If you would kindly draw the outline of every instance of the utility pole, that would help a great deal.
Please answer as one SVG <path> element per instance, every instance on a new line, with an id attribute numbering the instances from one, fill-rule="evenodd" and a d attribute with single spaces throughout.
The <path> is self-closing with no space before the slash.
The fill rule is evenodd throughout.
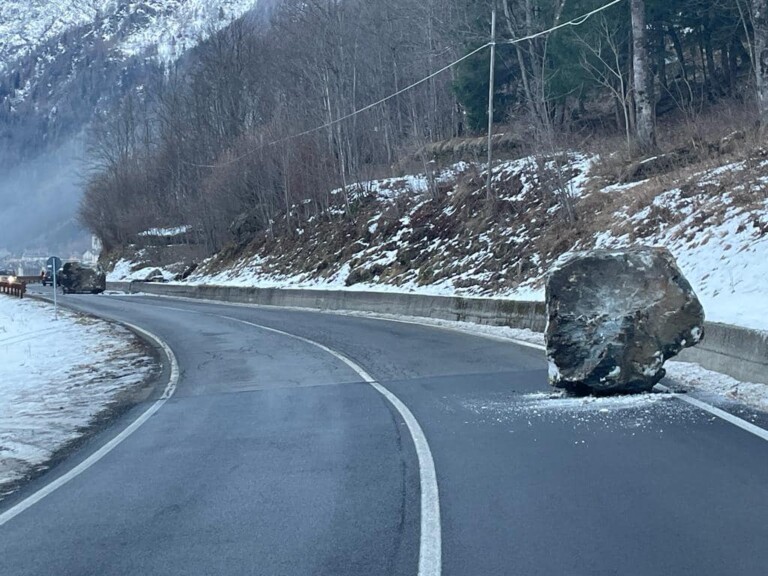
<path id="1" fill-rule="evenodd" d="M 58 320 L 58 313 L 57 290 L 57 272 L 55 264 L 53 267 L 52 274 L 53 295 L 54 305 L 54 316 L 55 320 Z"/>
<path id="2" fill-rule="evenodd" d="M 491 188 L 492 178 L 492 161 L 493 157 L 492 150 L 492 137 L 494 106 L 495 80 L 495 63 L 496 41 L 496 2 L 494 1 L 492 12 L 491 31 L 490 79 L 489 84 L 488 123 L 488 138 L 487 147 L 488 151 L 487 160 L 487 169 L 486 197 L 489 201 L 492 196 Z"/>

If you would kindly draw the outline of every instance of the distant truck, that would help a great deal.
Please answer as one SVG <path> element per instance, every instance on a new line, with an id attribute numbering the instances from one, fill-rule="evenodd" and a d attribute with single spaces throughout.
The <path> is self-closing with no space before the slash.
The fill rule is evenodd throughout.
<path id="1" fill-rule="evenodd" d="M 42 276 L 42 285 L 44 286 L 49 285 L 53 286 L 53 268 L 51 265 L 47 265 Z"/>
<path id="2" fill-rule="evenodd" d="M 52 256 L 47 259 L 42 275 L 41 273 L 42 279 L 41 281 L 43 286 L 49 285 L 53 286 L 54 282 L 54 276 L 58 277 L 61 273 L 62 262 L 58 257 Z"/>
<path id="3" fill-rule="evenodd" d="M 57 274 L 57 281 L 65 294 L 84 293 L 98 294 L 104 292 L 106 288 L 106 275 L 100 266 L 90 267 L 77 262 L 68 262 L 63 265 L 61 269 Z"/>

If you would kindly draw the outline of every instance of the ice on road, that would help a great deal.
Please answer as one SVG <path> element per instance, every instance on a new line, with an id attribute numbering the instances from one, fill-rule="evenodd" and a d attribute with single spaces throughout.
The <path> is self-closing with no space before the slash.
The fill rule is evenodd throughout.
<path id="1" fill-rule="evenodd" d="M 148 381 L 156 367 L 156 362 L 137 337 L 123 327 L 72 312 L 59 310 L 58 320 L 54 318 L 53 306 L 43 302 L 0 297 L 0 499 L 8 495 L 17 482 L 45 467 L 52 455 L 80 436 L 102 416 L 121 403 Z"/>

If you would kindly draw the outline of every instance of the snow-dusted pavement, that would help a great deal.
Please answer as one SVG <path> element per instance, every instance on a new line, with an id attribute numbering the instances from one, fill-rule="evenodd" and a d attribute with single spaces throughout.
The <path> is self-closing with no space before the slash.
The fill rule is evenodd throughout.
<path id="1" fill-rule="evenodd" d="M 56 320 L 53 305 L 29 299 L 21 300 L 3 296 L 0 300 L 0 447 L 0 500 L 8 494 L 16 482 L 45 467 L 46 463 L 55 453 L 80 436 L 104 412 L 120 403 L 147 381 L 155 367 L 155 362 L 135 336 L 122 327 L 61 309 Z"/>
<path id="2" fill-rule="evenodd" d="M 704 400 L 718 405 L 736 403 L 768 413 L 768 385 L 760 383 L 742 382 L 724 374 L 705 369 L 698 364 L 690 362 L 669 361 L 664 364 L 668 377 L 676 391 L 683 391 L 693 393 Z M 528 344 L 534 347 L 544 349 L 544 334 L 526 329 L 519 329 L 437 319 L 352 311 L 333 311 L 334 315 L 341 313 L 346 315 L 382 319 L 433 326 L 465 333 Z M 592 398 L 570 400 L 571 404 L 604 404 L 612 406 L 629 403 L 630 399 Z M 641 395 L 638 400 L 643 401 L 651 399 L 647 395 Z"/>

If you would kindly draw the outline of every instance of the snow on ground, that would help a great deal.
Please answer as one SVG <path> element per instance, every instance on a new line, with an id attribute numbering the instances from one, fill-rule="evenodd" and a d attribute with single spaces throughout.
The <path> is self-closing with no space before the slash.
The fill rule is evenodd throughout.
<path id="1" fill-rule="evenodd" d="M 503 229 L 499 238 L 492 238 L 487 234 L 480 235 L 476 249 L 459 261 L 443 261 L 442 266 L 463 270 L 448 277 L 426 284 L 420 281 L 418 270 L 409 270 L 386 283 L 374 278 L 370 281 L 359 281 L 347 287 L 347 280 L 353 269 L 349 262 L 364 262 L 358 269 L 370 270 L 376 266 L 387 266 L 395 261 L 398 251 L 407 248 L 414 230 L 412 219 L 429 200 L 430 177 L 422 174 L 361 183 L 349 187 L 348 194 L 373 194 L 384 201 L 390 201 L 400 195 L 410 195 L 414 201 L 400 221 L 400 228 L 394 236 L 383 239 L 378 243 L 356 242 L 357 251 L 352 254 L 330 274 L 286 273 L 269 271 L 275 260 L 258 255 L 241 260 L 228 269 L 208 274 L 205 261 L 200 267 L 199 271 L 188 278 L 185 283 L 266 288 L 288 288 L 411 293 L 450 296 L 460 295 L 521 300 L 543 300 L 543 289 L 526 285 L 492 294 L 482 285 L 488 275 L 483 266 L 493 258 L 494 242 L 508 242 L 517 244 L 525 240 L 515 229 Z M 537 174 L 538 158 L 528 157 L 503 162 L 493 168 L 493 180 L 503 189 L 509 180 L 520 179 L 521 189 L 512 196 L 504 195 L 500 199 L 506 202 L 521 203 L 535 195 L 541 180 Z M 565 166 L 558 168 L 553 160 L 544 163 L 543 170 L 554 173 L 560 170 L 569 196 L 576 198 L 584 195 L 590 170 L 597 158 L 569 151 Z M 483 178 L 484 165 L 460 162 L 437 173 L 432 177 L 436 184 L 454 184 L 459 176 L 473 168 Z M 457 235 L 450 239 L 436 239 L 423 250 L 433 254 L 448 254 L 467 240 Z M 380 213 L 368 222 L 368 231 L 373 234 L 378 230 Z M 331 194 L 340 194 L 343 190 L 337 189 Z M 452 212 L 447 208 L 446 215 L 451 216 Z"/>
<path id="2" fill-rule="evenodd" d="M 133 272 L 134 262 L 126 259 L 120 259 L 115 265 L 111 271 L 107 273 L 107 282 L 129 281 Z"/>
<path id="3" fill-rule="evenodd" d="M 107 410 L 128 399 L 128 395 L 137 391 L 155 370 L 155 362 L 135 336 L 122 327 L 64 310 L 59 310 L 59 319 L 55 319 L 52 305 L 29 299 L 21 300 L 3 296 L 0 300 L 0 365 L 2 372 L 0 383 L 0 498 L 8 494 L 14 483 L 41 469 L 54 453 L 76 439 Z"/>
<path id="4" fill-rule="evenodd" d="M 667 247 L 676 258 L 680 268 L 693 287 L 702 303 L 708 320 L 742 326 L 759 330 L 768 330 L 768 293 L 765 282 L 768 274 L 768 198 L 765 194 L 765 182 L 754 183 L 748 193 L 755 198 L 744 203 L 744 184 L 729 184 L 724 178 L 738 176 L 744 169 L 744 162 L 730 164 L 701 172 L 692 178 L 696 188 L 714 187 L 720 189 L 714 195 L 686 192 L 679 188 L 672 188 L 656 196 L 646 208 L 634 214 L 616 213 L 617 219 L 630 219 L 638 230 L 648 229 L 652 232 L 641 235 L 641 241 L 646 244 Z M 628 245 L 631 241 L 627 235 L 617 236 L 605 231 L 596 237 L 596 247 L 616 248 Z M 681 215 L 682 219 L 676 224 L 668 225 L 659 217 L 666 212 Z"/>
<path id="5" fill-rule="evenodd" d="M 593 193 L 614 200 L 609 227 L 574 245 L 568 253 L 589 248 L 620 248 L 635 243 L 668 247 L 701 300 L 708 320 L 768 331 L 768 307 L 764 279 L 768 277 L 768 203 L 766 192 L 768 177 L 760 177 L 766 167 L 758 163 L 748 174 L 746 162 L 735 162 L 703 170 L 659 189 L 653 180 L 609 185 Z M 430 179 L 424 174 L 369 182 L 350 187 L 349 193 L 376 194 L 384 204 L 400 194 L 414 195 L 413 204 L 391 236 L 368 241 L 357 240 L 354 251 L 345 261 L 331 262 L 327 273 L 276 271 L 274 255 L 259 254 L 241 259 L 226 269 L 209 273 L 204 262 L 187 283 L 231 286 L 410 293 L 430 295 L 481 297 L 536 301 L 544 301 L 542 278 L 546 271 L 542 254 L 537 253 L 538 235 L 547 223 L 499 228 L 495 237 L 484 232 L 472 241 L 470 250 L 460 257 L 439 257 L 468 242 L 467 237 L 437 238 L 426 245 L 407 244 L 415 226 L 411 220 L 429 191 Z M 492 171 L 503 191 L 500 200 L 511 205 L 523 205 L 534 200 L 541 183 L 535 157 L 499 163 Z M 512 288 L 490 289 L 492 276 L 486 265 L 496 260 L 493 249 L 501 244 L 518 247 L 506 254 L 531 270 L 527 280 Z M 436 279 L 426 283 L 419 270 L 408 270 L 383 280 L 376 276 L 347 285 L 350 273 L 389 267 L 405 253 L 412 255 L 416 249 L 427 255 Z M 597 158 L 569 152 L 563 173 L 567 175 L 568 195 L 582 199 L 590 188 L 590 173 Z M 111 281 L 144 279 L 151 269 L 123 260 L 107 278 Z M 434 175 L 434 181 L 445 184 L 472 167 L 463 162 Z M 381 212 L 368 220 L 366 229 L 374 236 L 381 226 Z M 495 277 L 516 277 L 515 263 L 510 261 Z M 451 204 L 443 213 L 450 217 L 457 208 Z M 557 169 L 547 164 L 542 175 Z M 473 168 L 481 173 L 484 166 L 477 164 Z M 636 201 L 648 193 L 646 203 Z"/>
<path id="6" fill-rule="evenodd" d="M 137 234 L 141 237 L 170 237 L 182 235 L 188 233 L 192 227 L 187 225 L 170 228 L 152 228 Z"/>
<path id="7" fill-rule="evenodd" d="M 439 296 L 461 296 L 479 297 L 470 290 L 457 290 L 452 281 L 425 285 L 420 285 L 415 277 L 398 285 L 373 282 L 359 282 L 347 287 L 346 281 L 351 271 L 349 264 L 343 264 L 337 272 L 325 278 L 313 277 L 303 273 L 291 275 L 268 273 L 264 271 L 263 258 L 254 257 L 241 263 L 235 268 L 212 274 L 193 274 L 183 283 L 197 285 L 210 285 L 242 287 L 318 290 L 342 290 L 354 292 L 405 293 Z M 515 289 L 489 296 L 482 297 L 523 301 L 544 301 L 544 288 L 522 286 Z M 123 281 L 122 279 L 136 279 L 143 271 L 126 275 L 121 268 L 119 272 L 111 273 L 107 276 L 108 281 Z M 370 260 L 371 265 L 382 262 L 378 260 Z"/>
<path id="8" fill-rule="evenodd" d="M 171 280 L 177 275 L 167 270 L 153 266 L 147 266 L 125 259 L 120 259 L 111 271 L 107 273 L 107 282 L 119 282 L 142 281 L 147 279 L 154 271 L 159 271 L 165 281 Z"/>
<path id="9" fill-rule="evenodd" d="M 436 185 L 455 181 L 458 175 L 467 170 L 471 166 L 466 162 L 461 161 L 432 175 L 421 174 L 367 181 L 348 186 L 347 191 L 352 196 L 359 194 L 374 194 L 381 198 L 388 199 L 394 198 L 404 191 L 413 194 L 423 194 L 429 192 L 432 180 Z M 342 187 L 331 191 L 332 196 L 343 193 Z"/>
<path id="10" fill-rule="evenodd" d="M 500 394 L 495 397 L 468 397 L 461 401 L 462 408 L 479 416 L 485 421 L 508 426 L 513 433 L 519 428 L 530 429 L 534 421 L 561 422 L 568 426 L 569 434 L 560 436 L 562 441 L 580 445 L 588 444 L 592 436 L 586 432 L 595 427 L 608 427 L 631 436 L 641 433 L 663 435 L 665 423 L 691 422 L 706 419 L 708 415 L 674 399 L 674 395 L 667 393 L 654 393 L 608 397 L 569 397 L 557 391 L 525 394 Z"/>
<path id="11" fill-rule="evenodd" d="M 677 389 L 694 392 L 704 400 L 736 402 L 768 413 L 768 385 L 757 383 L 742 382 L 723 374 L 705 369 L 697 364 L 684 362 L 670 361 L 665 364 L 667 372 L 667 377 L 674 381 Z"/>

